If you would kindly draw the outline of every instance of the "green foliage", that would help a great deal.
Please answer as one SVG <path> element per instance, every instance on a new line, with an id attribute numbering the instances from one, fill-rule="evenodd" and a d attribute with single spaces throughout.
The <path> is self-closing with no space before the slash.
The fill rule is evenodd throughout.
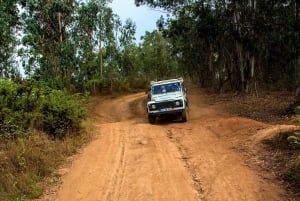
<path id="1" fill-rule="evenodd" d="M 0 77 L 15 77 L 18 73 L 14 66 L 12 64 L 11 56 L 12 56 L 14 48 L 17 44 L 15 33 L 17 29 L 19 22 L 17 4 L 17 0 L 11 0 L 9 1 L 0 1 L 0 31 L 1 29 L 0 36 Z"/>
<path id="2" fill-rule="evenodd" d="M 225 82 L 228 82 L 232 90 L 238 90 L 243 92 L 247 92 L 252 88 L 256 87 L 256 81 L 262 84 L 271 84 L 278 83 L 278 87 L 283 88 L 290 88 L 290 86 L 295 84 L 294 79 L 297 74 L 296 59 L 299 58 L 299 14 L 299 1 L 275 1 L 271 3 L 263 0 L 252 1 L 211 1 L 205 0 L 195 1 L 175 0 L 177 1 L 167 0 L 154 1 L 148 0 L 136 0 L 136 5 L 145 4 L 154 7 L 159 7 L 173 11 L 173 16 L 164 23 L 161 19 L 159 22 L 161 30 L 172 46 L 172 50 L 178 61 L 182 70 L 187 72 L 191 77 L 205 86 L 212 86 L 220 91 Z M 214 58 L 214 54 L 219 56 Z"/>
<path id="3" fill-rule="evenodd" d="M 161 0 L 157 1 L 149 0 L 135 0 L 135 4 L 138 6 L 143 5 L 148 5 L 152 7 L 163 7 L 167 9 L 174 9 L 179 6 L 183 5 L 189 2 L 190 1 L 182 0 Z"/>
<path id="4" fill-rule="evenodd" d="M 84 105 L 84 99 L 78 94 L 70 95 L 66 92 L 58 90 L 52 90 L 45 98 L 42 105 L 41 112 L 43 116 L 43 128 L 46 133 L 48 133 L 54 137 L 62 138 L 71 131 L 77 132 L 80 128 L 80 124 L 82 119 L 86 116 L 86 108 L 82 106 Z"/>
<path id="5" fill-rule="evenodd" d="M 163 36 L 161 32 L 157 31 L 151 32 L 146 32 L 143 43 L 141 45 L 139 53 L 140 71 L 142 78 L 155 79 L 161 79 L 173 77 L 178 76 L 178 65 L 175 56 L 171 54 L 172 50 L 171 50 L 168 42 Z"/>
<path id="6" fill-rule="evenodd" d="M 300 132 L 295 132 L 287 138 L 288 142 L 293 146 L 299 148 L 300 148 Z"/>
<path id="7" fill-rule="evenodd" d="M 22 134 L 25 130 L 29 128 L 30 123 L 32 119 L 32 115 L 31 106 L 36 103 L 29 97 L 29 91 L 13 82 L 8 80 L 0 80 L 0 109 L 1 107 L 0 116 L 0 137 L 13 138 L 17 136 Z"/>
<path id="8" fill-rule="evenodd" d="M 71 131 L 77 132 L 80 128 L 80 124 L 86 114 L 85 102 L 85 98 L 78 94 L 71 95 L 64 91 L 52 89 L 41 83 L 34 82 L 29 80 L 22 83 L 18 84 L 9 80 L 0 80 L 0 138 L 15 138 L 26 135 L 26 132 L 30 129 L 37 129 L 42 130 L 49 134 L 50 136 L 62 138 Z"/>

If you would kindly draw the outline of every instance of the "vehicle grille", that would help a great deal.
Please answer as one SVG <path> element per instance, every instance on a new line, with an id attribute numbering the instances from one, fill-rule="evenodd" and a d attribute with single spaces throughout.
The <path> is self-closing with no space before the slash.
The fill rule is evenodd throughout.
<path id="1" fill-rule="evenodd" d="M 171 108 L 182 107 L 183 105 L 182 101 L 177 100 L 175 101 L 170 101 L 164 102 L 154 103 L 156 107 L 155 106 L 155 110 L 158 110 L 167 108 Z M 180 103 L 180 104 L 176 106 L 176 102 L 179 101 Z M 151 105 L 153 105 L 152 103 L 149 108 L 151 110 L 154 110 L 152 109 L 151 109 Z"/>
<path id="2" fill-rule="evenodd" d="M 168 108 L 172 108 L 177 107 L 175 105 L 175 101 L 173 102 L 166 102 L 156 103 L 157 110 L 158 109 Z"/>

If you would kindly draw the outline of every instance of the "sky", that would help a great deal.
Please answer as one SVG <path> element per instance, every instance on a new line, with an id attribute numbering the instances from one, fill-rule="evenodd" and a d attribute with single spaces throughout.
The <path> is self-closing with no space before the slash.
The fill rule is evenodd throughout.
<path id="1" fill-rule="evenodd" d="M 163 12 L 158 10 L 155 10 L 147 6 L 144 6 L 136 7 L 134 3 L 134 0 L 113 0 L 112 4 L 108 4 L 110 5 L 108 6 L 112 8 L 114 13 L 118 15 L 121 19 L 122 20 L 122 24 L 124 25 L 126 20 L 129 18 L 136 24 L 136 40 L 140 42 L 140 37 L 145 34 L 146 30 L 150 32 L 156 29 L 156 22 L 160 17 L 161 15 L 166 16 L 166 13 Z"/>

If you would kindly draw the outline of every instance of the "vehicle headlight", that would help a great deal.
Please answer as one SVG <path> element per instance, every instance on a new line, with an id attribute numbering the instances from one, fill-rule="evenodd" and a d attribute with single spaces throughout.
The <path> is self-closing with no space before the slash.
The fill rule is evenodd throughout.
<path id="1" fill-rule="evenodd" d="M 156 105 L 154 104 L 152 104 L 151 107 L 151 109 L 155 110 L 156 109 Z"/>
<path id="2" fill-rule="evenodd" d="M 176 106 L 180 106 L 181 102 L 180 104 L 180 101 L 176 101 L 175 104 Z"/>
<path id="3" fill-rule="evenodd" d="M 175 102 L 175 106 L 178 107 L 183 105 L 183 104 L 182 100 L 178 100 L 176 101 Z"/>

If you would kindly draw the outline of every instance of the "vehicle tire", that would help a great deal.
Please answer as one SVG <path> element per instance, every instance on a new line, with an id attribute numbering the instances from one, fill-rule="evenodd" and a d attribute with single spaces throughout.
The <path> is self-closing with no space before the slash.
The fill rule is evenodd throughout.
<path id="1" fill-rule="evenodd" d="M 187 122 L 188 112 L 187 114 L 187 109 L 186 109 L 182 112 L 181 116 L 182 120 L 182 122 Z"/>
<path id="2" fill-rule="evenodd" d="M 148 115 L 148 120 L 150 124 L 154 124 L 156 120 L 156 117 L 151 115 Z"/>

